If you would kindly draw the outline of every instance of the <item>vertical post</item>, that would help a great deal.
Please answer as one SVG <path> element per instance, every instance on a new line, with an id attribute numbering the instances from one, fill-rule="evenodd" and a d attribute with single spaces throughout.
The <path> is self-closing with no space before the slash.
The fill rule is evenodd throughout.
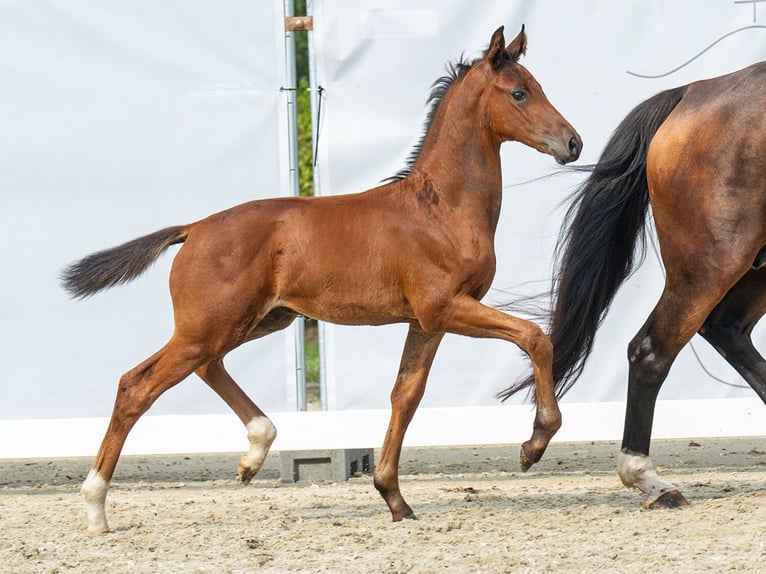
<path id="1" fill-rule="evenodd" d="M 287 105 L 289 180 L 291 194 L 295 196 L 299 195 L 299 175 L 297 109 L 297 88 L 295 56 L 295 44 L 294 31 L 285 26 L 285 78 L 286 84 L 283 88 L 286 98 Z M 299 317 L 296 321 L 295 325 L 296 399 L 296 410 L 301 411 L 307 411 L 307 405 L 305 375 L 305 326 L 303 317 Z M 286 19 L 294 17 L 294 0 L 284 0 L 284 10 Z"/>
<path id="2" fill-rule="evenodd" d="M 313 24 L 308 31 L 308 55 L 312 137 L 313 185 L 315 196 L 322 195 L 317 161 L 318 143 L 320 127 L 320 121 L 319 112 L 321 108 L 322 91 L 317 79 L 314 45 Z M 321 410 L 327 410 L 327 385 L 325 348 L 326 350 L 325 327 L 324 321 L 317 321 L 317 328 L 319 355 L 319 384 L 320 406 Z M 313 0 L 306 0 L 306 17 L 313 20 Z"/>

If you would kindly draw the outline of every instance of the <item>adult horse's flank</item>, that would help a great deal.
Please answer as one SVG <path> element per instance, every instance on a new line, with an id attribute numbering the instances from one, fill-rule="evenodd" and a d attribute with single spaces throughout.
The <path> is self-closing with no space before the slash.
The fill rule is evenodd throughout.
<path id="1" fill-rule="evenodd" d="M 520 346 L 531 358 L 537 385 L 537 410 L 531 439 L 522 445 L 521 464 L 525 469 L 538 460 L 561 423 L 551 378 L 551 342 L 536 325 L 489 308 L 478 301 L 488 291 L 495 272 L 494 235 L 502 203 L 500 143 L 514 139 L 552 156 L 561 164 L 578 158 L 582 141 L 569 123 L 551 106 L 534 77 L 517 62 L 527 47 L 524 29 L 506 48 L 501 27 L 494 33 L 485 56 L 471 63 L 458 63 L 434 87 L 429 125 L 410 167 L 391 182 L 360 194 L 315 198 L 281 198 L 249 202 L 188 225 L 172 227 L 89 256 L 69 267 L 63 274 L 63 285 L 78 298 L 138 277 L 170 244 L 184 243 L 175 258 L 169 279 L 175 318 L 175 332 L 163 348 L 121 377 L 110 424 L 82 490 L 87 503 L 89 533 L 107 532 L 104 501 L 124 441 L 136 421 L 162 393 L 195 371 L 234 411 L 246 426 L 251 446 L 238 465 L 241 482 L 248 483 L 261 466 L 277 432 L 273 424 L 228 375 L 222 361 L 226 353 L 245 342 L 287 327 L 299 314 L 345 325 L 409 323 L 409 330 L 391 400 L 393 411 L 373 481 L 396 521 L 415 516 L 398 489 L 398 464 L 404 433 L 422 397 L 431 363 L 444 333 L 505 339 Z"/>
<path id="2" fill-rule="evenodd" d="M 766 160 L 766 61 L 734 73 L 662 92 L 638 105 L 617 127 L 590 176 L 576 192 L 561 233 L 558 263 L 552 290 L 553 304 L 550 334 L 554 346 L 553 375 L 558 397 L 564 394 L 581 374 L 596 332 L 619 286 L 633 270 L 636 241 L 642 237 L 650 201 L 667 280 L 658 303 L 628 347 L 629 377 L 626 418 L 618 474 L 625 485 L 645 492 L 644 507 L 672 507 L 689 504 L 675 486 L 659 478 L 648 455 L 656 396 L 678 352 L 697 331 L 710 342 L 766 402 L 766 362 L 754 348 L 749 334 L 766 309 Z M 502 394 L 506 397 L 534 382 L 530 376 Z"/>

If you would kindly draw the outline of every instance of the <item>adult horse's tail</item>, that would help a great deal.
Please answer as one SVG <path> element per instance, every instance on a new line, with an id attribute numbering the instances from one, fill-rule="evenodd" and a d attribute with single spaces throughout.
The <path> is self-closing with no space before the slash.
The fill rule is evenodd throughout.
<path id="1" fill-rule="evenodd" d="M 646 171 L 647 151 L 655 133 L 684 96 L 685 86 L 660 93 L 635 107 L 614 131 L 597 164 L 583 168 L 591 174 L 575 192 L 565 217 L 556 251 L 556 263 L 551 294 L 552 301 L 549 333 L 553 346 L 553 376 L 557 397 L 562 397 L 578 378 L 592 349 L 594 337 L 618 289 L 634 268 L 634 263 L 643 257 L 644 231 L 649 201 Z M 498 394 L 503 401 L 524 388 L 534 392 L 534 377 L 530 375 Z"/>
<path id="2" fill-rule="evenodd" d="M 184 242 L 188 234 L 188 227 L 176 225 L 133 240 L 116 247 L 91 254 L 65 268 L 60 276 L 63 287 L 75 298 L 85 298 L 101 290 L 131 281 L 140 275 L 171 245 Z"/>

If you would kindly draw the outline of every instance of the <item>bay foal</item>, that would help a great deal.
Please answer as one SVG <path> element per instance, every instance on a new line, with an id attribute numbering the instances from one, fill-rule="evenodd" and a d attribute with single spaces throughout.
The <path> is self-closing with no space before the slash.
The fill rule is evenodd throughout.
<path id="1" fill-rule="evenodd" d="M 121 377 L 110 424 L 82 490 L 88 506 L 88 533 L 108 532 L 104 506 L 108 487 L 128 432 L 161 394 L 195 372 L 234 410 L 246 427 L 251 446 L 239 463 L 239 476 L 245 484 L 257 473 L 276 435 L 275 427 L 227 373 L 222 358 L 235 347 L 288 326 L 299 315 L 347 325 L 408 323 L 409 330 L 391 398 L 391 418 L 373 482 L 388 505 L 394 521 L 415 517 L 398 488 L 398 465 L 404 433 L 424 393 L 427 375 L 442 337 L 447 332 L 474 337 L 493 337 L 515 343 L 530 356 L 537 385 L 536 412 L 532 437 L 522 445 L 521 464 L 525 469 L 538 460 L 561 423 L 551 377 L 551 344 L 538 326 L 480 304 L 495 274 L 494 234 L 500 212 L 502 191 L 500 145 L 514 139 L 552 156 L 561 164 L 578 158 L 582 142 L 572 126 L 552 107 L 535 79 L 518 61 L 527 46 L 524 30 L 506 47 L 502 27 L 493 34 L 486 55 L 471 63 L 458 63 L 435 84 L 426 134 L 406 171 L 384 185 L 359 194 L 312 198 L 278 198 L 245 203 L 191 224 L 171 227 L 82 259 L 63 272 L 63 284 L 77 298 L 138 277 L 169 245 L 183 243 L 173 262 L 169 279 L 176 329 L 165 346 Z"/>

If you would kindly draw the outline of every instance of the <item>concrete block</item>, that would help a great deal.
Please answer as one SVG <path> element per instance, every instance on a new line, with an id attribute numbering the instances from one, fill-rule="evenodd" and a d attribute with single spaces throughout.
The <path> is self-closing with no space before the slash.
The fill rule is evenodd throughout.
<path id="1" fill-rule="evenodd" d="M 336 450 L 320 450 L 280 451 L 281 482 L 285 483 L 306 482 L 344 482 L 357 473 L 372 473 L 374 469 L 374 449 L 338 449 Z"/>

